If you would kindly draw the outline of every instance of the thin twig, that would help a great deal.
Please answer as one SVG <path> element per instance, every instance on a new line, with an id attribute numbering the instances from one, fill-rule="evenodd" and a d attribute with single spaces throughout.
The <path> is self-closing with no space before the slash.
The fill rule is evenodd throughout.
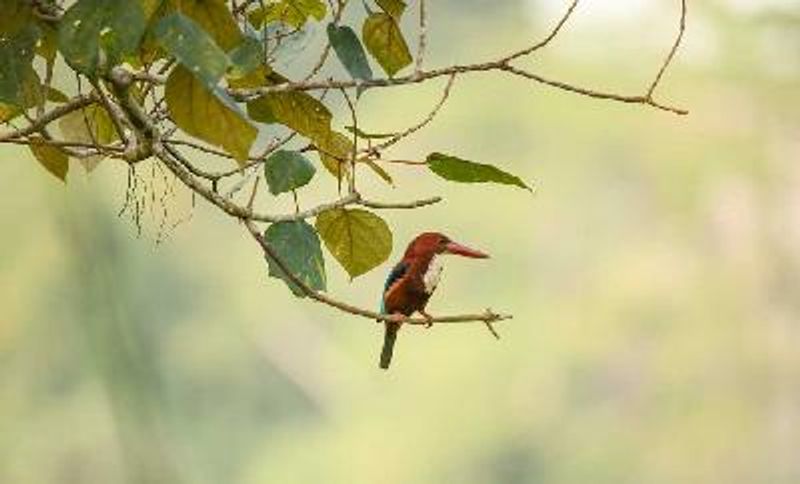
<path id="1" fill-rule="evenodd" d="M 563 15 L 554 27 L 545 38 L 531 46 L 511 54 L 501 59 L 501 62 L 508 63 L 521 57 L 526 56 L 546 46 L 556 37 L 572 14 L 578 4 L 578 0 L 573 0 Z"/>
<path id="2" fill-rule="evenodd" d="M 356 192 L 356 161 L 358 154 L 358 116 L 354 105 L 345 89 L 341 89 L 342 96 L 345 100 L 351 115 L 351 120 L 353 127 L 353 144 L 349 159 L 347 162 L 349 167 L 348 180 L 348 188 L 350 193 Z M 341 176 L 341 168 L 339 171 Z"/>
<path id="3" fill-rule="evenodd" d="M 656 76 L 652 82 L 647 92 L 646 96 L 651 102 L 655 90 L 675 55 L 682 41 L 686 26 L 687 5 L 685 0 L 681 0 L 681 9 L 678 33 L 673 43 Z"/>
<path id="4" fill-rule="evenodd" d="M 419 23 L 418 46 L 415 69 L 415 73 L 421 73 L 426 49 L 427 39 L 427 16 L 425 0 L 419 0 Z"/>
<path id="5" fill-rule="evenodd" d="M 385 149 L 395 144 L 401 140 L 415 133 L 430 123 L 436 116 L 448 98 L 456 78 L 456 74 L 451 74 L 442 93 L 441 97 L 426 117 L 416 124 L 384 141 L 365 150 L 369 152 L 377 152 Z"/>

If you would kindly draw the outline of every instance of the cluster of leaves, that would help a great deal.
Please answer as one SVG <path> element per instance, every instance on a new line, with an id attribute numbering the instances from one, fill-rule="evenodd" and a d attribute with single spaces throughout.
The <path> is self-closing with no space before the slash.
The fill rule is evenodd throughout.
<path id="1" fill-rule="evenodd" d="M 52 87 L 53 66 L 59 55 L 76 75 L 115 102 L 108 78 L 112 68 L 121 65 L 132 72 L 167 76 L 163 84 L 141 75 L 133 86 L 135 98 L 154 113 L 164 110 L 163 123 L 169 122 L 186 135 L 223 150 L 243 173 L 258 165 L 273 196 L 294 195 L 314 179 L 317 169 L 307 154 L 316 152 L 320 163 L 339 183 L 350 182 L 349 191 L 355 192 L 351 171 L 363 165 L 391 184 L 393 180 L 376 154 L 355 149 L 361 139 L 366 143 L 396 136 L 366 133 L 354 126 L 346 126 L 347 133 L 334 129 L 334 116 L 323 100 L 304 90 L 286 88 L 237 102 L 231 92 L 293 83 L 292 79 L 274 69 L 277 44 L 314 23 L 327 22 L 324 31 L 335 56 L 352 79 L 373 80 L 375 75 L 369 57 L 391 78 L 409 66 L 414 60 L 400 25 L 407 6 L 402 0 L 366 0 L 360 34 L 340 20 L 347 1 L 287 0 L 226 2 L 222 0 L 79 0 L 75 2 L 0 0 L 0 122 L 7 123 L 25 115 L 32 122 L 43 113 L 46 103 L 63 104 L 75 99 Z M 270 224 L 263 236 L 294 274 L 313 289 L 326 290 L 322 243 L 352 278 L 364 274 L 386 260 L 392 251 L 392 234 L 386 222 L 375 213 L 361 208 L 340 207 L 317 214 L 314 226 L 301 219 Z M 89 171 L 106 155 L 123 149 L 124 137 L 107 105 L 96 101 L 58 118 L 61 141 L 103 147 L 79 160 Z M 495 182 L 530 189 L 521 179 L 497 168 L 437 152 L 417 163 L 445 180 L 468 183 Z M 46 126 L 27 138 L 30 151 L 50 173 L 65 181 L 71 156 L 77 156 L 57 143 Z M 276 125 L 305 141 L 305 149 L 280 149 L 258 157 L 251 154 L 259 134 Z M 303 293 L 270 261 L 270 274 L 284 279 L 296 295 Z M 329 12 L 329 5 L 340 10 Z"/>

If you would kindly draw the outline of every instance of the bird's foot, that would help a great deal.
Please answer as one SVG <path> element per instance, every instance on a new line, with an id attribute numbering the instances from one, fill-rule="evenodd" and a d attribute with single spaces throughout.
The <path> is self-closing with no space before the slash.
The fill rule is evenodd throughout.
<path id="1" fill-rule="evenodd" d="M 419 311 L 419 313 L 428 321 L 425 323 L 425 327 L 429 329 L 433 326 L 433 316 L 424 311 Z"/>
<path id="2" fill-rule="evenodd" d="M 376 319 L 375 321 L 380 324 L 387 323 L 393 323 L 400 324 L 404 322 L 407 317 L 399 313 L 391 313 L 389 314 L 382 314 L 388 319 Z"/>
<path id="3" fill-rule="evenodd" d="M 398 313 L 395 313 L 388 315 L 389 321 L 386 322 L 388 322 L 395 323 L 399 325 L 403 323 L 406 319 L 406 318 L 407 317 L 402 314 Z"/>

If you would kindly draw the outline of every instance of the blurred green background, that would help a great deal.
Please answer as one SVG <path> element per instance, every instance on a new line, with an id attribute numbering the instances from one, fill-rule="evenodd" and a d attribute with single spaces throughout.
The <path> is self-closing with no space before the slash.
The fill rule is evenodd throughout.
<path id="1" fill-rule="evenodd" d="M 447 105 L 433 124 L 392 153 L 411 160 L 436 150 L 497 164 L 538 184 L 537 195 L 504 187 L 451 185 L 410 166 L 393 169 L 399 188 L 392 190 L 376 181 L 364 189 L 372 198 L 393 200 L 442 194 L 447 202 L 414 212 L 384 213 L 395 231 L 394 260 L 414 234 L 433 228 L 492 254 L 490 261 L 451 260 L 429 311 L 440 314 L 492 308 L 515 313 L 515 319 L 498 327 L 504 339 L 497 343 L 480 324 L 403 329 L 390 372 L 377 370 L 381 327 L 292 297 L 281 282 L 267 277 L 261 253 L 238 224 L 200 202 L 194 210 L 183 189 L 168 199 L 169 224 L 194 215 L 157 245 L 158 213 L 146 216 L 141 237 L 129 216 L 116 216 L 124 202 L 126 171 L 119 163 L 106 162 L 88 177 L 74 164 L 66 187 L 45 172 L 23 148 L 0 146 L 0 476 L 2 484 L 73 483 L 668 483 L 800 483 L 800 113 L 800 5 L 795 1 L 691 0 L 686 41 L 659 90 L 659 97 L 692 110 L 688 117 L 572 95 L 493 73 L 459 78 Z M 648 85 L 675 33 L 679 2 L 666 0 L 586 1 L 550 48 L 521 65 L 557 78 L 608 90 L 639 94 Z M 565 1 L 430 1 L 429 66 L 484 60 L 525 45 L 551 27 Z M 358 104 L 364 129 L 396 130 L 421 118 L 437 98 L 442 83 L 366 93 Z M 332 259 L 327 259 L 331 292 L 362 306 L 375 307 L 389 263 L 351 283 Z M 323 191 L 302 202 L 335 195 L 335 182 L 326 181 Z M 283 206 L 265 197 L 262 208 L 277 211 Z M 349 120 L 340 108 L 339 125 Z"/>

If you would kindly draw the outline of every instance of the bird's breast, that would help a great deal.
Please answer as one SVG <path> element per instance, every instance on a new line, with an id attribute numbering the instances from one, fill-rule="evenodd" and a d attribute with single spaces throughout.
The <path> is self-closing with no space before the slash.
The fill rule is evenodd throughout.
<path id="1" fill-rule="evenodd" d="M 431 259 L 425 272 L 423 275 L 423 282 L 425 291 L 428 295 L 432 294 L 439 282 L 442 274 L 443 268 L 441 256 L 435 255 Z"/>

